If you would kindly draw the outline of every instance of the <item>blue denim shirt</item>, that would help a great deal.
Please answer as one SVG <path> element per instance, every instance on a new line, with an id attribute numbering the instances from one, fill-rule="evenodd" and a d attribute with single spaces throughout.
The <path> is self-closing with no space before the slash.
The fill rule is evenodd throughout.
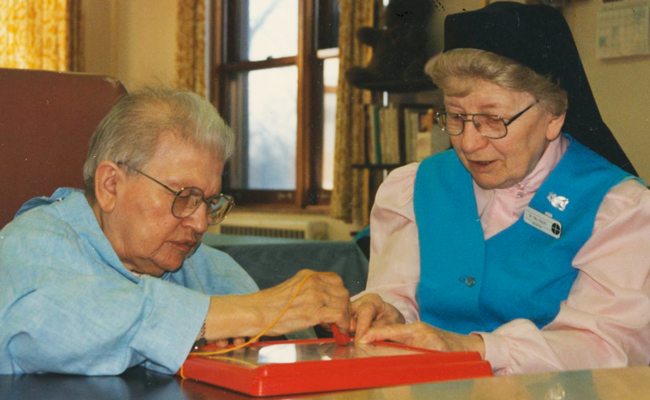
<path id="1" fill-rule="evenodd" d="M 115 375 L 132 366 L 140 365 L 166 373 L 176 373 L 187 356 L 207 314 L 210 295 L 245 294 L 259 289 L 247 273 L 227 255 L 202 244 L 184 263 L 181 269 L 158 278 L 150 276 L 136 277 L 125 268 L 100 228 L 82 190 L 61 188 L 49 198 L 35 198 L 25 204 L 12 222 L 0 231 L 0 374 L 55 372 L 89 375 Z"/>

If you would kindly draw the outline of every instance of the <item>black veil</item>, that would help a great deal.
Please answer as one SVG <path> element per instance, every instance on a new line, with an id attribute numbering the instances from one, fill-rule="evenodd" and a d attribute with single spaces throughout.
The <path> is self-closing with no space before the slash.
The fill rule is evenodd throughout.
<path id="1" fill-rule="evenodd" d="M 445 20 L 444 33 L 444 51 L 460 48 L 472 48 L 489 51 L 506 57 L 525 65 L 541 75 L 550 77 L 568 92 L 568 109 L 562 131 L 570 134 L 579 142 L 626 171 L 636 175 L 636 171 L 600 115 L 571 32 L 562 14 L 553 7 L 541 5 L 528 5 L 512 2 L 495 2 L 479 10 L 449 15 Z"/>

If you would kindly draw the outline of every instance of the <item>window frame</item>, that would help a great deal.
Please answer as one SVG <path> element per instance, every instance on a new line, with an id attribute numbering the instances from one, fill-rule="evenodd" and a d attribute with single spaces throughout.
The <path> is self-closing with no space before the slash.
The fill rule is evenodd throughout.
<path id="1" fill-rule="evenodd" d="M 331 0 L 299 0 L 298 54 L 294 56 L 256 61 L 243 61 L 227 62 L 227 54 L 235 54 L 236 39 L 231 41 L 228 32 L 234 32 L 228 21 L 233 21 L 239 2 L 235 0 L 210 0 L 210 27 L 209 78 L 210 99 L 222 116 L 228 116 L 227 91 L 227 80 L 230 73 L 251 71 L 293 65 L 297 66 L 298 74 L 296 150 L 296 190 L 271 190 L 231 189 L 227 171 L 224 177 L 224 191 L 234 197 L 238 205 L 253 206 L 300 208 L 321 208 L 330 204 L 331 191 L 322 188 L 323 105 L 323 58 L 338 57 L 338 49 L 318 49 L 317 39 L 323 35 L 322 24 L 319 24 L 319 15 L 329 19 L 329 7 Z"/>

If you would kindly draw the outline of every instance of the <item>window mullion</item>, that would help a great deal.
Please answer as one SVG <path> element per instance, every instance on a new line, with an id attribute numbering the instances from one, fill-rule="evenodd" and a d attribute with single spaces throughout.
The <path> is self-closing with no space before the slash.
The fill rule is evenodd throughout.
<path id="1" fill-rule="evenodd" d="M 297 64 L 298 60 L 298 56 L 292 56 L 288 57 L 274 58 L 271 59 L 255 61 L 243 61 L 227 63 L 223 64 L 222 68 L 224 72 L 241 71 L 251 71 L 276 67 L 288 66 Z"/>

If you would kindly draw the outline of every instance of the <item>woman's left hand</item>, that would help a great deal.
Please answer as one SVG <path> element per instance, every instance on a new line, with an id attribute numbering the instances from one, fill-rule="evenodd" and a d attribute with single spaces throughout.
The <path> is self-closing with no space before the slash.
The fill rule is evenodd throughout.
<path id="1" fill-rule="evenodd" d="M 374 327 L 369 330 L 361 337 L 355 339 L 355 343 L 370 343 L 382 340 L 389 340 L 410 346 L 442 351 L 478 351 L 483 359 L 485 355 L 485 348 L 482 337 L 475 335 L 462 335 L 439 329 L 422 322 L 417 322 L 410 324 L 402 324 Z"/>

